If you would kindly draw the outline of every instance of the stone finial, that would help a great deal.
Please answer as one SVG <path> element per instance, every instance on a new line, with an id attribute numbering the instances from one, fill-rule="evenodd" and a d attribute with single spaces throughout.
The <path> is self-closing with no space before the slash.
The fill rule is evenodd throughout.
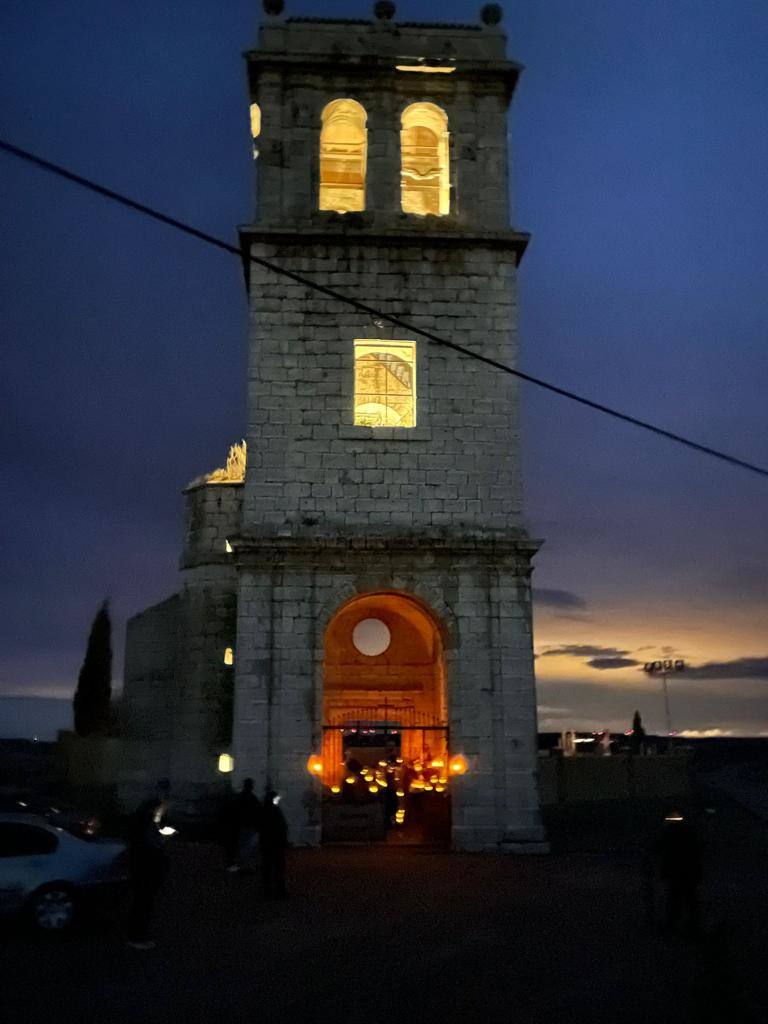
<path id="1" fill-rule="evenodd" d="M 285 5 L 283 0 L 263 0 L 263 7 L 264 11 L 267 15 L 276 17 L 282 14 Z"/>
<path id="2" fill-rule="evenodd" d="M 374 15 L 378 20 L 387 21 L 391 20 L 395 16 L 396 10 L 396 5 L 390 0 L 378 0 L 374 5 Z"/>
<path id="3" fill-rule="evenodd" d="M 487 3 L 482 8 L 480 14 L 482 22 L 486 25 L 493 26 L 497 25 L 501 22 L 503 15 L 503 9 L 498 3 Z"/>

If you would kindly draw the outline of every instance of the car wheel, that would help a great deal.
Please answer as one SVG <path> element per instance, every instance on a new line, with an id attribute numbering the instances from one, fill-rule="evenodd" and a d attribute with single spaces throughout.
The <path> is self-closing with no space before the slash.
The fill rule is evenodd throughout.
<path id="1" fill-rule="evenodd" d="M 74 892 L 65 886 L 53 885 L 40 890 L 33 895 L 30 901 L 30 911 L 32 922 L 36 928 L 47 933 L 56 933 L 64 931 L 71 927 L 74 921 L 76 912 L 76 902 Z"/>

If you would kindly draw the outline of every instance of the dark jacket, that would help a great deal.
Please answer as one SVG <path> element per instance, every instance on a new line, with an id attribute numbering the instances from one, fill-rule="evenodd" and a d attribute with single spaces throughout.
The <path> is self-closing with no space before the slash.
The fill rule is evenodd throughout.
<path id="1" fill-rule="evenodd" d="M 288 844 L 288 833 L 286 820 L 281 809 L 270 800 L 265 803 L 262 812 L 261 823 L 259 835 L 261 850 L 270 853 L 277 853 L 285 850 Z"/>
<path id="2" fill-rule="evenodd" d="M 168 859 L 159 830 L 159 825 L 154 819 L 158 804 L 154 801 L 145 801 L 133 815 L 130 825 L 128 840 L 131 875 L 134 880 L 159 883 L 167 871 Z"/>
<path id="3" fill-rule="evenodd" d="M 666 823 L 659 843 L 660 867 L 662 877 L 673 883 L 693 885 L 698 884 L 701 878 L 701 864 L 698 840 L 693 828 L 686 820 Z"/>

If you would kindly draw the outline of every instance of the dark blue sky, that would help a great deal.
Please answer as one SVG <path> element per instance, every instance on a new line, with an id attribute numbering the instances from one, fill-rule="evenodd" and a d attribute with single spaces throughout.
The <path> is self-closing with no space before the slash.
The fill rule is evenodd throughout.
<path id="1" fill-rule="evenodd" d="M 768 130 L 768 10 L 762 0 L 518 1 L 505 14 L 510 56 L 526 64 L 510 122 L 515 180 L 514 225 L 534 234 L 520 274 L 523 368 L 761 464 L 768 464 Z M 219 463 L 244 427 L 245 296 L 238 262 L 0 154 L 0 324 L 0 449 L 3 474 L 0 554 L 0 695 L 71 695 L 90 621 L 105 594 L 113 601 L 119 649 L 126 617 L 174 590 L 181 535 L 181 488 L 189 479 Z M 527 509 L 530 528 L 547 541 L 538 558 L 537 649 L 562 652 L 538 659 L 543 726 L 622 724 L 638 704 L 651 727 L 661 726 L 661 703 L 634 664 L 615 669 L 591 665 L 601 652 L 634 663 L 668 647 L 700 667 L 674 690 L 673 717 L 678 728 L 767 731 L 768 641 L 768 483 L 527 388 L 525 393 Z M 84 0 L 72 5 L 28 0 L 0 14 L 0 131 L 12 141 L 228 239 L 253 211 L 243 50 L 255 42 L 260 5 L 242 0 L 115 4 Z M 368 17 L 370 3 L 288 1 L 289 13 Z M 476 22 L 478 5 L 448 0 L 439 6 L 441 19 Z M 435 5 L 400 2 L 400 20 L 429 20 Z"/>

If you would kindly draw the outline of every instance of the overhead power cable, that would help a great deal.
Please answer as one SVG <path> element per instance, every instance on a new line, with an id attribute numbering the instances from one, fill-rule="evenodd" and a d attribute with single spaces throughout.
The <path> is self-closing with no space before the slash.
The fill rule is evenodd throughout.
<path id="1" fill-rule="evenodd" d="M 485 364 L 548 391 L 614 418 L 735 466 L 768 478 L 768 469 L 693 440 L 547 381 L 533 376 L 410 323 L 397 316 L 382 311 L 260 257 L 250 254 L 249 261 L 374 318 L 383 320 L 438 345 Z M 0 138 L 0 149 L 55 175 L 226 252 L 241 257 L 242 253 L 240 248 L 204 231 L 49 161 Z"/>

